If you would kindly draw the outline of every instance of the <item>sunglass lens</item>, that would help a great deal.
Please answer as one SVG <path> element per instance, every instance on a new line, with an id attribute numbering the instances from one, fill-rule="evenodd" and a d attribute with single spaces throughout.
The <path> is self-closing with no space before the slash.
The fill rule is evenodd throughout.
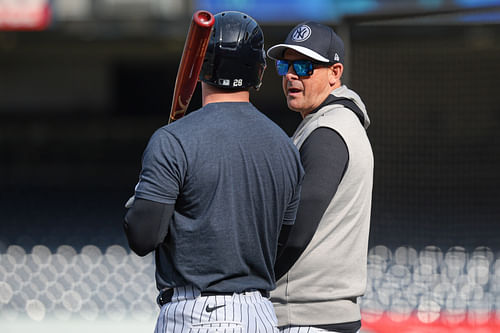
<path id="1" fill-rule="evenodd" d="M 276 63 L 276 64 L 278 75 L 283 76 L 287 74 L 288 72 L 289 65 L 287 61 L 279 60 Z"/>
<path id="2" fill-rule="evenodd" d="M 294 67 L 295 71 L 298 76 L 307 76 L 312 74 L 312 64 L 310 61 L 306 60 L 298 60 L 294 62 Z"/>
<path id="3" fill-rule="evenodd" d="M 297 60 L 293 61 L 279 60 L 276 63 L 276 64 L 278 75 L 283 76 L 285 76 L 288 72 L 290 63 L 292 63 L 296 74 L 299 76 L 308 76 L 312 75 L 313 71 L 313 65 L 311 61 L 307 60 Z"/>

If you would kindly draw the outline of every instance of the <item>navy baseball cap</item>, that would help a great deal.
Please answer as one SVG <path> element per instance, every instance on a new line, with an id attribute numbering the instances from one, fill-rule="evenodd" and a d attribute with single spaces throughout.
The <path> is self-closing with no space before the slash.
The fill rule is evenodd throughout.
<path id="1" fill-rule="evenodd" d="M 344 44 L 341 38 L 335 33 L 333 29 L 325 25 L 312 21 L 306 21 L 294 27 L 288 35 L 284 43 L 273 46 L 267 51 L 267 55 L 271 58 L 275 60 L 283 59 L 283 56 L 286 49 L 292 49 L 302 54 L 319 62 L 332 63 L 338 62 L 343 63 L 344 59 Z"/>

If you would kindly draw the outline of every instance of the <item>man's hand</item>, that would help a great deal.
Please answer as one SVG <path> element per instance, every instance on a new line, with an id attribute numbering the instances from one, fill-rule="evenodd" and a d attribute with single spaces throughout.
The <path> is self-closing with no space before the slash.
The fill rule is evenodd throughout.
<path id="1" fill-rule="evenodd" d="M 130 197 L 127 201 L 125 205 L 125 209 L 126 207 L 127 209 L 132 207 L 135 201 L 135 195 L 134 195 Z"/>

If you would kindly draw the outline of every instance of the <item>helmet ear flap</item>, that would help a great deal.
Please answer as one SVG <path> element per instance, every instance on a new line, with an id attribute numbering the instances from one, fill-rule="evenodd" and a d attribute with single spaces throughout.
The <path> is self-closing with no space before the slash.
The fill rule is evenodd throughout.
<path id="1" fill-rule="evenodd" d="M 215 22 L 205 57 L 199 77 L 200 80 L 214 86 L 226 89 L 237 90 L 246 89 L 253 87 L 258 90 L 261 86 L 263 74 L 266 67 L 263 32 L 257 22 L 247 14 L 235 11 L 229 11 L 220 13 L 215 15 Z"/>

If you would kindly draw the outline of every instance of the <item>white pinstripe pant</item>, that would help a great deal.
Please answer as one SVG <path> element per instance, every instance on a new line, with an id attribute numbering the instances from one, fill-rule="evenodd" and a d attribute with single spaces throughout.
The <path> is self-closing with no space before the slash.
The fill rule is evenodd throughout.
<path id="1" fill-rule="evenodd" d="M 163 305 L 156 324 L 155 333 L 216 333 L 277 333 L 277 319 L 271 302 L 257 291 L 230 295 L 200 296 L 200 291 L 192 287 L 175 288 L 171 302 Z"/>
<path id="2" fill-rule="evenodd" d="M 286 327 L 280 327 L 279 332 L 282 333 L 312 333 L 329 332 L 325 330 L 318 328 L 306 326 L 288 326 Z"/>
<path id="3" fill-rule="evenodd" d="M 306 326 L 288 326 L 284 327 L 280 327 L 279 330 L 280 333 L 325 333 L 323 332 L 336 333 L 333 331 L 328 331 L 324 329 L 314 327 Z"/>

